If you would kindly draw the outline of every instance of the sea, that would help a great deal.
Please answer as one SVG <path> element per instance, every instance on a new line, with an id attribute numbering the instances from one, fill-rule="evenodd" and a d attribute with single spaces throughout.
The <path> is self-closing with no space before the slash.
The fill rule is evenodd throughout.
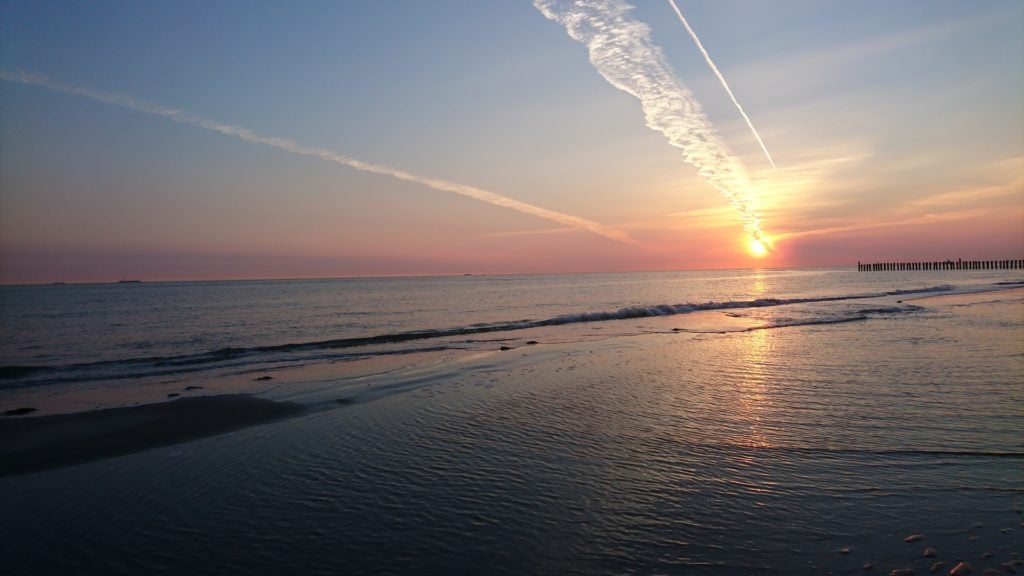
<path id="1" fill-rule="evenodd" d="M 904 569 L 946 571 L 964 560 L 977 570 L 1013 568 L 1024 541 L 1024 270 L 876 272 L 831 268 L 576 274 L 0 286 L 0 408 L 31 406 L 43 413 L 76 411 L 221 392 L 217 382 L 233 382 L 231 390 L 305 405 L 301 416 L 200 440 L 65 468 L 0 478 L 0 553 L 6 574 L 856 574 Z"/>

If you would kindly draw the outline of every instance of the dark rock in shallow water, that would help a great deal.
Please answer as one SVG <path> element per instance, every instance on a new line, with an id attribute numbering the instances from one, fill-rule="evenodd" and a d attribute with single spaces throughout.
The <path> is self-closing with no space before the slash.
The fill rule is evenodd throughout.
<path id="1" fill-rule="evenodd" d="M 501 346 L 500 349 L 502 351 L 507 351 L 512 349 L 511 347 L 507 346 Z"/>
<path id="2" fill-rule="evenodd" d="M 8 410 L 3 413 L 6 416 L 16 416 L 28 414 L 37 411 L 37 408 L 31 407 L 19 407 L 19 408 Z"/>
<path id="3" fill-rule="evenodd" d="M 178 393 L 168 393 L 167 397 L 169 398 L 173 398 L 178 397 L 181 395 Z"/>
<path id="4" fill-rule="evenodd" d="M 526 342 L 527 345 L 535 345 L 539 343 L 539 342 L 535 340 L 531 340 Z"/>
<path id="5" fill-rule="evenodd" d="M 353 404 L 354 400 L 350 398 L 339 398 L 334 401 L 339 404 L 346 405 Z"/>
<path id="6" fill-rule="evenodd" d="M 273 379 L 273 377 L 271 376 L 260 376 L 262 377 L 255 378 L 254 381 L 268 381 Z"/>
<path id="7" fill-rule="evenodd" d="M 191 385 L 186 387 L 184 390 L 187 391 L 202 389 L 204 387 L 195 385 Z"/>

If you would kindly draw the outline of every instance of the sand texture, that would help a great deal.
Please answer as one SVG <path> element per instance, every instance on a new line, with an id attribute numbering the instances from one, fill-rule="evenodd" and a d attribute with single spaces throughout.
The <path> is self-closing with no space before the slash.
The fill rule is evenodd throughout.
<path id="1" fill-rule="evenodd" d="M 179 399 L 161 403 L 76 413 L 34 417 L 7 418 L 0 421 L 0 477 L 72 465 L 179 443 L 283 418 L 301 412 L 300 406 L 244 395 L 222 395 Z"/>

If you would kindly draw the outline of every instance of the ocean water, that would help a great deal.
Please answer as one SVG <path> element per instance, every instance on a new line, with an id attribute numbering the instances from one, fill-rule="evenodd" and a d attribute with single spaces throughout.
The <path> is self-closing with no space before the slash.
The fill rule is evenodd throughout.
<path id="1" fill-rule="evenodd" d="M 194 442 L 57 470 L 0 478 L 0 553 L 11 573 L 374 574 L 861 574 L 909 567 L 926 574 L 934 562 L 970 561 L 978 572 L 1013 560 L 1024 548 L 1024 299 L 1019 288 L 956 298 L 951 295 L 1022 286 L 1020 271 L 865 273 L 831 269 L 19 287 L 2 287 L 1 400 L 88 385 L 145 386 L 272 374 L 277 387 L 268 396 L 310 403 L 307 415 Z M 349 369 L 366 361 L 397 362 L 406 368 L 352 378 Z M 342 405 L 323 401 L 338 397 L 358 400 Z M 920 543 L 903 542 L 909 534 L 925 535 Z"/>
<path id="2" fill-rule="evenodd" d="M 786 304 L 796 317 L 776 320 L 777 324 L 841 320 L 862 317 L 860 302 L 867 296 L 953 292 L 1021 278 L 1017 271 L 937 273 L 857 273 L 847 269 L 683 272 L 608 274 L 440 277 L 413 278 L 144 283 L 30 286 L 0 286 L 0 388 L 57 384 L 66 382 L 180 375 L 202 371 L 257 370 L 275 365 L 356 359 L 369 356 L 443 349 L 486 349 L 501 341 L 515 342 L 524 329 L 551 326 L 571 327 L 607 320 L 628 320 L 684 314 L 698 310 L 734 310 L 738 312 Z M 600 327 L 604 334 L 633 333 L 636 324 L 607 322 Z"/>

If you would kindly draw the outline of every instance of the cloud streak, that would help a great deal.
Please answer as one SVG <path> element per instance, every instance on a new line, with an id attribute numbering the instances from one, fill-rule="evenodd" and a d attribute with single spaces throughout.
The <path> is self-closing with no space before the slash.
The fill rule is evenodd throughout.
<path id="1" fill-rule="evenodd" d="M 297 155 L 318 158 L 362 171 L 386 176 L 422 185 L 438 191 L 450 192 L 589 232 L 623 243 L 636 243 L 627 233 L 572 215 L 554 211 L 513 199 L 491 191 L 452 181 L 419 175 L 380 164 L 371 163 L 345 156 L 328 150 L 301 145 L 288 139 L 264 136 L 246 128 L 222 123 L 186 112 L 141 101 L 125 95 L 97 91 L 89 88 L 52 81 L 44 75 L 29 73 L 13 74 L 0 70 L 0 76 L 3 80 L 21 84 L 41 87 L 56 92 L 90 98 L 97 101 L 168 119 L 172 121 L 235 137 L 250 143 L 273 147 Z"/>
<path id="2" fill-rule="evenodd" d="M 890 228 L 903 228 L 908 226 L 934 224 L 952 222 L 979 218 L 997 214 L 1002 210 L 995 208 L 970 208 L 971 209 L 945 211 L 914 216 L 909 216 L 899 219 L 876 222 L 868 222 L 839 226 L 833 226 L 779 233 L 775 236 L 776 240 L 781 242 L 809 236 L 830 235 L 852 232 Z"/>
<path id="3" fill-rule="evenodd" d="M 640 101 L 647 127 L 663 134 L 671 145 L 682 150 L 685 161 L 696 167 L 699 174 L 724 195 L 741 216 L 745 230 L 752 238 L 765 241 L 760 215 L 755 211 L 750 193 L 751 183 L 744 167 L 723 142 L 702 111 L 699 102 L 673 73 L 661 49 L 650 40 L 650 27 L 629 17 L 631 6 L 620 0 L 534 0 L 534 5 L 546 17 L 564 26 L 570 37 L 588 47 L 590 64 L 613 86 L 636 97 Z"/>
<path id="4" fill-rule="evenodd" d="M 759 144 L 767 159 L 774 169 L 776 166 L 767 148 L 760 135 L 755 128 L 751 120 L 738 101 L 732 91 L 725 78 L 713 61 L 697 35 L 684 16 L 681 10 L 674 0 L 668 0 L 669 3 L 700 51 L 709 67 L 717 77 L 722 86 L 745 121 L 753 135 Z"/>
<path id="5" fill-rule="evenodd" d="M 1016 209 L 1012 204 L 1024 188 L 1024 177 L 1017 177 L 1003 184 L 943 192 L 926 197 L 907 201 L 884 212 L 871 214 L 872 221 L 865 221 L 839 226 L 820 224 L 812 220 L 805 228 L 779 233 L 774 238 L 779 241 L 786 241 L 803 237 L 897 227 L 951 222 L 1003 215 Z M 1006 200 L 1006 206 L 1000 203 L 1001 198 Z M 978 206 L 982 201 L 989 206 Z"/>

